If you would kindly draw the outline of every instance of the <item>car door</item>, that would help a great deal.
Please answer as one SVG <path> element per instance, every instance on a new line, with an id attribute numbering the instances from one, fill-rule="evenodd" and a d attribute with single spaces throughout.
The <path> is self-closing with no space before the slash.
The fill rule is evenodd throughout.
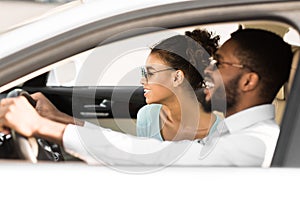
<path id="1" fill-rule="evenodd" d="M 299 2 L 267 2 L 263 4 L 252 2 L 251 6 L 243 4 L 243 2 L 232 2 L 222 5 L 216 1 L 198 2 L 184 2 L 139 10 L 104 18 L 69 29 L 48 39 L 40 41 L 13 53 L 1 59 L 0 66 L 0 83 L 2 92 L 12 89 L 6 85 L 17 78 L 39 71 L 40 76 L 20 86 L 32 93 L 38 91 L 44 92 L 55 104 L 61 110 L 80 118 L 87 119 L 97 123 L 99 118 L 104 121 L 108 121 L 112 119 L 115 124 L 117 118 L 130 120 L 130 130 L 121 130 L 123 132 L 134 133 L 134 119 L 139 108 L 145 104 L 143 97 L 143 90 L 138 82 L 138 67 L 143 61 L 137 61 L 135 56 L 128 60 L 138 62 L 128 64 L 127 72 L 121 74 L 121 70 L 125 64 L 118 62 L 124 56 L 147 48 L 164 37 L 153 38 L 150 33 L 159 32 L 181 28 L 186 29 L 190 27 L 203 26 L 228 22 L 242 24 L 248 21 L 260 23 L 273 22 L 280 24 L 285 24 L 299 31 Z M 64 65 L 70 68 L 74 68 L 72 60 L 64 60 L 89 51 L 93 51 L 85 59 L 78 61 L 80 66 L 89 66 L 93 69 L 105 69 L 96 73 L 84 71 L 85 67 L 78 67 L 80 73 L 62 73 L 63 76 L 52 76 L 51 72 L 44 74 L 51 68 L 55 74 L 55 69 L 59 70 L 59 65 Z M 145 40 L 149 43 L 137 46 L 143 39 L 134 42 L 128 47 L 120 44 L 130 38 L 138 39 L 141 35 L 148 35 Z M 105 83 L 104 79 L 110 79 L 111 74 L 120 75 L 115 83 Z M 124 127 L 129 127 L 128 121 L 124 121 Z M 282 132 L 288 131 L 283 124 Z M 115 44 L 114 50 L 109 48 Z M 121 129 L 117 123 L 117 131 Z M 120 66 L 114 69 L 113 65 Z M 76 77 L 74 83 L 72 76 Z M 76 70 L 78 65 L 74 63 Z M 58 78 L 58 82 L 52 81 Z M 74 58 L 76 63 L 78 58 Z"/>

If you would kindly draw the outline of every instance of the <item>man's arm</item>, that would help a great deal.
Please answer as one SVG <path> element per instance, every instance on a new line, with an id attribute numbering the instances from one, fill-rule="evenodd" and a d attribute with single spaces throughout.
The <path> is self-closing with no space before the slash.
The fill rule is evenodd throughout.
<path id="1" fill-rule="evenodd" d="M 11 128 L 23 135 L 27 137 L 40 137 L 56 143 L 62 145 L 66 151 L 90 164 L 127 165 L 136 165 L 140 166 L 144 165 L 151 166 L 161 165 L 165 166 L 173 164 L 182 165 L 194 165 L 233 166 L 260 166 L 264 158 L 265 149 L 263 142 L 254 137 L 247 137 L 237 134 L 230 136 L 222 137 L 220 135 L 211 140 L 213 145 L 209 144 L 203 145 L 197 141 L 192 141 L 186 140 L 173 142 L 165 141 L 161 141 L 149 138 L 140 138 L 103 128 L 99 126 L 98 128 L 91 128 L 55 122 L 39 115 L 33 107 L 29 103 L 25 97 L 21 96 L 16 98 L 10 98 L 2 99 L 0 103 L 0 131 L 6 132 L 6 127 Z M 209 152 L 202 156 L 202 152 Z"/>
<path id="2" fill-rule="evenodd" d="M 90 128 L 72 125 L 68 125 L 65 130 L 63 137 L 63 145 L 65 150 L 69 153 L 80 158 L 90 164 L 126 165 L 168 165 L 172 164 L 182 156 L 184 152 L 188 149 L 193 141 L 182 141 L 176 142 L 164 141 L 160 141 L 156 139 L 149 138 L 137 137 L 131 135 L 118 132 L 101 127 L 95 128 Z M 198 143 L 200 149 L 202 145 Z M 197 154 L 195 154 L 195 159 L 197 159 Z"/>

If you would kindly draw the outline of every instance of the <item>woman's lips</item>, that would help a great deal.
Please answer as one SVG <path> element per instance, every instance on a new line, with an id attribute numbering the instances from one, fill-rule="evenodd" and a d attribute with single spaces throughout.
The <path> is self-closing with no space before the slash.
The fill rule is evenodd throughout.
<path id="1" fill-rule="evenodd" d="M 207 77 L 206 77 L 204 81 L 204 92 L 206 96 L 205 95 L 205 100 L 208 101 L 211 99 L 212 92 L 215 85 L 211 79 Z"/>
<path id="2" fill-rule="evenodd" d="M 214 87 L 214 83 L 210 80 L 204 80 L 204 88 L 209 89 L 213 88 Z"/>

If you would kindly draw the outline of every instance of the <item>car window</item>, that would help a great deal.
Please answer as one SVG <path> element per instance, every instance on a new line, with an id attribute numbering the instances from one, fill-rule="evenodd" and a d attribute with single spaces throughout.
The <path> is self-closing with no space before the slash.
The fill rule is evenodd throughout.
<path id="1" fill-rule="evenodd" d="M 179 33 L 183 34 L 186 30 L 193 30 L 196 26 L 178 29 L 168 30 L 160 30 L 155 32 L 134 37 L 103 45 L 99 44 L 99 46 L 95 48 L 71 57 L 55 64 L 52 71 L 50 71 L 47 82 L 47 86 L 117 86 L 136 86 L 140 85 L 140 68 L 146 61 L 147 56 L 150 52 L 150 47 L 165 38 Z M 220 35 L 220 45 L 230 37 L 230 33 L 236 30 L 240 24 L 238 23 L 227 23 L 222 24 L 204 25 L 198 27 L 207 29 L 216 35 Z M 281 34 L 287 42 L 295 46 L 299 46 L 299 34 L 291 27 L 287 28 Z M 244 26 L 250 27 L 254 25 L 250 23 Z M 120 33 L 121 36 L 127 33 Z M 277 26 L 273 25 L 270 28 Z"/>
<path id="2" fill-rule="evenodd" d="M 147 56 L 150 52 L 151 46 L 166 38 L 180 33 L 183 34 L 188 30 L 193 30 L 196 26 L 170 30 L 160 29 L 158 31 L 134 37 L 103 45 L 99 44 L 99 46 L 93 49 L 74 56 L 55 64 L 53 69 L 49 74 L 47 82 L 47 86 L 117 86 L 136 86 L 140 85 L 140 67 L 145 64 Z M 238 28 L 238 23 L 231 23 L 229 24 L 222 24 L 202 26 L 197 28 L 204 28 L 210 31 L 215 35 L 220 35 L 220 45 L 229 38 L 231 33 Z M 126 33 L 120 33 L 117 37 L 127 34 Z"/>

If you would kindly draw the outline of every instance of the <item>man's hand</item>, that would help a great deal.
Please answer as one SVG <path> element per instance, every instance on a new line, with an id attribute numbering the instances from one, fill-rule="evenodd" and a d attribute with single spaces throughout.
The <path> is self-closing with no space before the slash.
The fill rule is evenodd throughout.
<path id="1" fill-rule="evenodd" d="M 36 133 L 39 128 L 39 121 L 41 121 L 41 117 L 32 106 L 24 96 L 18 96 L 20 97 L 12 98 L 6 98 L 1 100 L 0 105 L 0 130 L 4 133 L 8 133 L 7 127 L 13 129 L 18 132 L 27 137 L 33 136 L 35 132 Z"/>

